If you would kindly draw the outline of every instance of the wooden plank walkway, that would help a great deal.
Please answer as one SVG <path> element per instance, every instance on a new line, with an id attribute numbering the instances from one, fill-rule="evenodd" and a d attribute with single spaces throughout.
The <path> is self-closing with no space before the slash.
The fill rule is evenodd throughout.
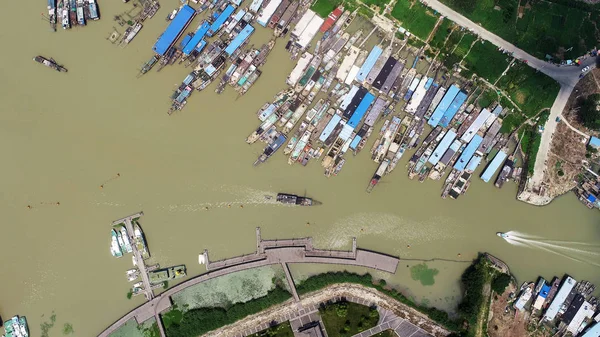
<path id="1" fill-rule="evenodd" d="M 170 288 L 127 314 L 110 326 L 98 336 L 107 337 L 121 326 L 131 319 L 136 319 L 138 324 L 143 322 L 170 308 L 171 304 L 170 296 L 187 288 L 218 277 L 245 270 L 272 265 L 295 263 L 311 263 L 348 265 L 372 268 L 390 273 L 395 273 L 399 262 L 399 258 L 380 253 L 358 249 L 354 238 L 352 252 L 328 250 L 315 250 L 312 245 L 312 238 L 285 240 L 261 240 L 260 229 L 257 227 L 257 253 L 214 262 L 209 262 L 208 251 L 204 251 L 207 272 Z M 276 241 L 290 243 L 296 242 L 301 246 L 275 246 L 271 244 Z M 262 247 L 264 248 L 264 252 L 260 253 Z"/>

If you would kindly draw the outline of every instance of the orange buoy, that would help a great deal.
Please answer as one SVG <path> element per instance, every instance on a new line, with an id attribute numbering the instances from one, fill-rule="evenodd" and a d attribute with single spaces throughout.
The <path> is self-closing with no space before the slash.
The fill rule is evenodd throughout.
<path id="1" fill-rule="evenodd" d="M 98 186 L 101 188 L 99 189 L 103 189 L 103 185 Z"/>
<path id="2" fill-rule="evenodd" d="M 32 206 L 31 205 L 27 205 L 28 210 L 29 209 L 32 209 Z"/>
<path id="3" fill-rule="evenodd" d="M 240 205 L 240 208 L 244 208 L 244 206 L 242 205 Z"/>
<path id="4" fill-rule="evenodd" d="M 56 202 L 56 205 L 60 205 L 60 202 Z"/>
<path id="5" fill-rule="evenodd" d="M 409 245 L 407 245 L 407 248 L 411 248 L 411 246 Z"/>

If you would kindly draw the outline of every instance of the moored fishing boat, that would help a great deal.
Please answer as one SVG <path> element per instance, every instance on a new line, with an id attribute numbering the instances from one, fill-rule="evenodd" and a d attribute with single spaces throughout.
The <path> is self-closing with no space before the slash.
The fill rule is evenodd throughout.
<path id="1" fill-rule="evenodd" d="M 67 72 L 67 69 L 60 65 L 53 59 L 52 58 L 48 59 L 39 55 L 35 57 L 34 56 L 33 60 L 45 66 L 60 72 Z"/>
<path id="2" fill-rule="evenodd" d="M 28 325 L 25 316 L 15 316 L 10 319 L 4 322 L 4 329 L 7 337 L 30 337 Z"/>
<path id="3" fill-rule="evenodd" d="M 117 233 L 115 229 L 111 229 L 111 254 L 115 257 L 122 257 L 123 254 L 120 246 L 118 242 L 118 238 Z"/>
<path id="4" fill-rule="evenodd" d="M 286 140 L 286 136 L 282 134 L 279 134 L 279 136 L 265 148 L 263 152 L 255 162 L 254 161 L 254 166 L 258 166 L 259 164 L 263 163 L 269 158 L 284 144 Z"/>
<path id="5" fill-rule="evenodd" d="M 158 55 L 154 55 L 150 60 L 143 65 L 140 71 L 141 76 L 142 75 L 146 73 L 153 68 L 156 63 L 157 63 L 159 59 Z"/>
<path id="6" fill-rule="evenodd" d="M 48 0 L 48 6 L 47 4 L 48 14 L 48 21 L 52 30 L 56 32 L 56 21 L 57 23 L 56 16 L 56 0 Z"/>
<path id="7" fill-rule="evenodd" d="M 69 5 L 68 0 L 64 0 L 62 7 L 61 13 L 62 27 L 63 29 L 67 29 L 70 28 L 69 15 Z"/>

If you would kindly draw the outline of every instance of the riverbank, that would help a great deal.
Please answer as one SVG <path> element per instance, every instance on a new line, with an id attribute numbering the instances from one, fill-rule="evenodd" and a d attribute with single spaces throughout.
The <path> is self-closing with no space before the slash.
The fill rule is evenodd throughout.
<path id="1" fill-rule="evenodd" d="M 300 302 L 296 303 L 289 301 L 279 305 L 272 307 L 267 310 L 260 313 L 249 316 L 232 324 L 203 335 L 204 337 L 229 336 L 245 336 L 245 333 L 253 330 L 256 331 L 256 327 L 267 326 L 273 321 L 282 322 L 291 317 L 298 317 L 299 308 L 318 308 L 320 304 L 332 300 L 344 298 L 352 302 L 364 304 L 368 303 L 387 310 L 401 318 L 405 319 L 421 329 L 435 336 L 447 336 L 450 332 L 433 321 L 423 314 L 372 288 L 356 284 L 342 284 L 330 285 L 320 290 L 314 291 L 302 296 Z"/>

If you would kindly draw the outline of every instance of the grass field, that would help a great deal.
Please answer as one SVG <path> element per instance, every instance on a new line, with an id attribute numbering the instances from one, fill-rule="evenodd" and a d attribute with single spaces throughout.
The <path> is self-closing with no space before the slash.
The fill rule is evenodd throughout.
<path id="1" fill-rule="evenodd" d="M 560 88 L 559 84 L 552 79 L 522 63 L 515 63 L 507 73 L 498 82 L 497 86 L 507 92 L 511 98 L 513 102 L 519 106 L 524 114 L 529 117 L 536 115 L 542 109 L 551 107 L 557 95 Z"/>
<path id="2" fill-rule="evenodd" d="M 280 324 L 276 326 L 270 328 L 248 336 L 249 337 L 294 337 L 294 334 L 290 325 L 289 321 Z"/>
<path id="3" fill-rule="evenodd" d="M 489 42 L 481 40 L 476 42 L 471 49 L 464 60 L 463 65 L 474 72 L 479 76 L 487 80 L 488 82 L 493 83 L 500 77 L 502 73 L 507 67 L 510 61 L 510 56 L 506 55 L 499 51 L 496 46 Z"/>
<path id="4" fill-rule="evenodd" d="M 518 18 L 519 3 L 523 6 L 527 1 L 511 0 L 442 0 L 448 5 L 487 29 L 539 58 L 543 58 L 547 54 L 567 59 L 578 57 L 595 46 L 600 36 L 600 29 L 594 24 L 600 17 L 600 8 L 577 3 L 580 1 L 564 1 L 560 0 L 540 1 L 528 1 L 529 8 L 523 8 L 522 17 Z M 572 47 L 573 49 L 568 52 L 563 51 Z"/>
<path id="5" fill-rule="evenodd" d="M 467 54 L 471 47 L 471 46 L 475 40 L 476 41 L 477 37 L 476 36 L 472 34 L 467 32 L 468 33 L 459 33 L 462 38 L 458 44 L 454 52 L 457 56 L 463 57 Z"/>
<path id="6" fill-rule="evenodd" d="M 438 15 L 434 15 L 432 10 L 418 1 L 404 0 L 398 0 L 391 12 L 392 16 L 401 22 L 402 27 L 403 27 L 413 34 L 422 39 L 425 40 L 433 29 L 438 19 Z"/>
<path id="7" fill-rule="evenodd" d="M 342 3 L 342 0 L 318 0 L 311 6 L 311 10 L 312 10 L 317 13 L 320 17 L 325 18 L 336 8 Z"/>
<path id="8" fill-rule="evenodd" d="M 379 315 L 377 311 L 368 307 L 354 303 L 348 302 L 337 302 L 339 303 L 330 304 L 319 310 L 322 318 L 325 329 L 329 337 L 341 337 L 352 336 L 358 333 L 366 330 L 376 325 L 379 319 Z"/>
<path id="9" fill-rule="evenodd" d="M 443 19 L 442 23 L 439 25 L 434 35 L 430 41 L 429 44 L 433 47 L 439 49 L 441 49 L 444 45 L 446 39 L 450 33 L 453 26 L 453 22 L 447 19 Z"/>

